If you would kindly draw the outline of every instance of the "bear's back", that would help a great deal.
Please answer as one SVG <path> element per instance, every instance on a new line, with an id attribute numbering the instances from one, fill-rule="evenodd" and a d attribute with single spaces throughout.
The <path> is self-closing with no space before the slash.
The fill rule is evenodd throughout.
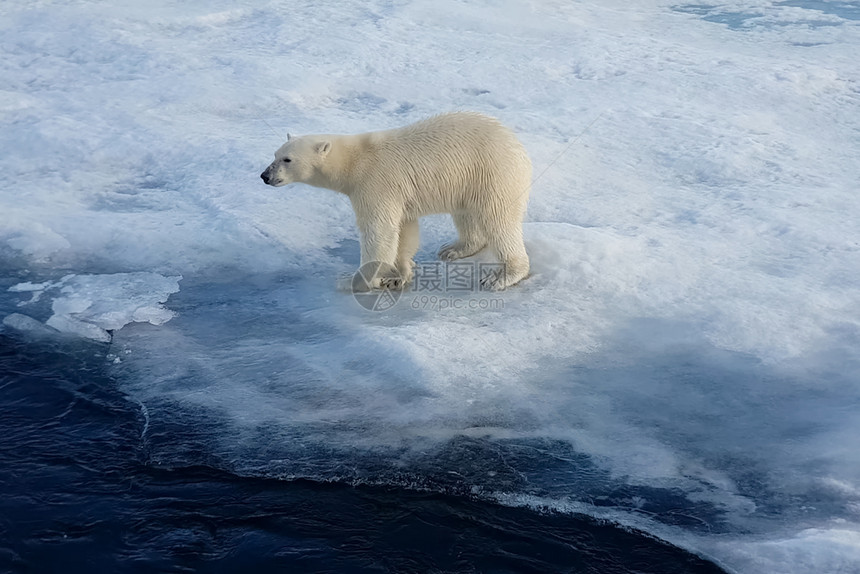
<path id="1" fill-rule="evenodd" d="M 404 169 L 409 180 L 424 188 L 423 193 L 430 193 L 434 190 L 452 193 L 459 189 L 480 187 L 490 182 L 505 184 L 510 183 L 522 190 L 523 183 L 531 180 L 531 164 L 525 149 L 513 133 L 496 119 L 474 112 L 455 112 L 436 116 L 399 128 L 370 134 L 375 148 L 374 158 L 383 172 L 394 175 Z"/>
<path id="2" fill-rule="evenodd" d="M 415 152 L 470 152 L 488 148 L 511 149 L 521 149 L 521 145 L 512 132 L 494 118 L 473 112 L 454 112 L 439 115 L 399 128 L 385 132 L 387 140 Z"/>

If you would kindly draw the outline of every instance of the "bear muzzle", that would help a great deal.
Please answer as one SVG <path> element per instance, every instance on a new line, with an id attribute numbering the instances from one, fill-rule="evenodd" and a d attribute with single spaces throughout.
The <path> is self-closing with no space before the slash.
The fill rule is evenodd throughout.
<path id="1" fill-rule="evenodd" d="M 276 187 L 280 187 L 286 185 L 290 181 L 286 181 L 277 173 L 278 169 L 273 169 L 273 166 L 269 166 L 260 176 L 264 183 L 271 186 Z"/>

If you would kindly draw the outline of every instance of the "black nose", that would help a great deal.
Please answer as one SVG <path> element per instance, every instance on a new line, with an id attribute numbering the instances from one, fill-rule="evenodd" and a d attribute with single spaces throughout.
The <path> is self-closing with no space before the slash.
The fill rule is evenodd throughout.
<path id="1" fill-rule="evenodd" d="M 269 184 L 269 177 L 267 173 L 265 172 L 263 172 L 260 177 L 261 177 L 265 184 Z"/>

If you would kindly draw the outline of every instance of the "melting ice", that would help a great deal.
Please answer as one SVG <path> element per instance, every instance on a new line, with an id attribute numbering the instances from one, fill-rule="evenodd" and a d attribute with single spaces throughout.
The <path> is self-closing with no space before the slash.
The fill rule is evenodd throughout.
<path id="1" fill-rule="evenodd" d="M 37 303 L 45 293 L 51 294 L 52 314 L 44 324 L 58 332 L 72 334 L 102 342 L 108 342 L 112 339 L 109 331 L 117 330 L 130 323 L 145 322 L 155 325 L 162 325 L 176 314 L 163 306 L 170 294 L 179 291 L 178 283 L 181 277 L 166 277 L 150 272 L 137 272 L 100 275 L 68 275 L 55 282 L 50 281 L 36 284 L 25 282 L 11 286 L 7 291 L 15 293 L 32 293 L 31 300 L 19 303 L 23 307 Z M 8 315 L 4 321 L 5 325 L 25 331 L 43 330 L 36 326 L 35 320 L 19 313 Z"/>

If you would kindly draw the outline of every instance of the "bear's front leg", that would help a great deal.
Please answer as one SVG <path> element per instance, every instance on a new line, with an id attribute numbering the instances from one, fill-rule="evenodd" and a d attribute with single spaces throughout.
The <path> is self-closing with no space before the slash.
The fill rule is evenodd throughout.
<path id="1" fill-rule="evenodd" d="M 396 265 L 398 274 L 402 277 L 404 285 L 410 283 L 414 275 L 414 258 L 419 246 L 419 225 L 417 220 L 408 220 L 402 222 L 399 235 L 399 241 Z"/>
<path id="2" fill-rule="evenodd" d="M 360 291 L 386 288 L 391 289 L 403 289 L 404 281 L 398 272 L 396 267 L 400 234 L 400 225 L 384 220 L 377 219 L 361 223 L 359 217 L 359 223 L 361 251 L 361 262 L 357 280 L 353 282 L 353 289 Z"/>

